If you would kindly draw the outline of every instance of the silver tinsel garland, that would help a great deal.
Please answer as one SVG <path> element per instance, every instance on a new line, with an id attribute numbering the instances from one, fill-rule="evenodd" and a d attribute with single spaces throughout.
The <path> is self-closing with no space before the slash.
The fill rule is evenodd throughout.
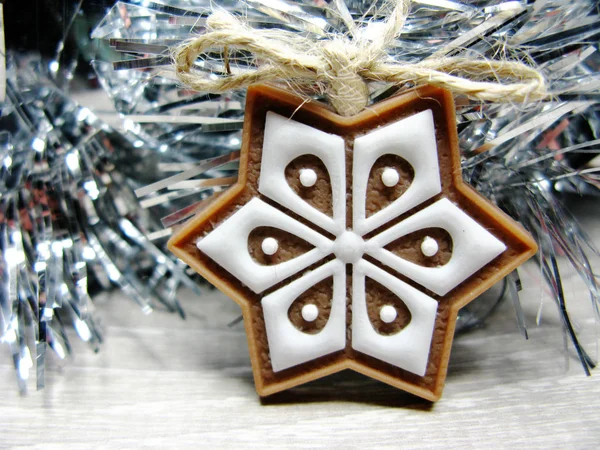
<path id="1" fill-rule="evenodd" d="M 63 323 L 70 320 L 81 337 L 96 346 L 102 337 L 93 317 L 85 274 L 92 273 L 100 286 L 117 285 L 148 311 L 154 298 L 174 310 L 180 310 L 174 294 L 181 283 L 199 290 L 181 266 L 161 250 L 172 229 L 205 207 L 214 195 L 236 181 L 245 94 L 242 90 L 221 95 L 190 91 L 179 83 L 171 66 L 171 49 L 203 29 L 212 8 L 224 8 L 258 28 L 282 28 L 320 39 L 331 33 L 346 33 L 343 17 L 363 23 L 381 20 L 387 11 L 377 9 L 384 2 L 259 0 L 210 2 L 203 0 L 118 1 L 92 33 L 92 37 L 116 50 L 118 61 L 95 61 L 92 67 L 123 119 L 117 131 L 107 128 L 92 112 L 76 105 L 32 68 L 12 72 L 2 116 L 12 124 L 1 135 L 0 161 L 4 161 L 0 179 L 0 243 L 3 252 L 0 333 L 11 347 L 21 389 L 25 389 L 27 369 L 37 362 L 38 385 L 43 384 L 43 360 L 46 343 L 61 357 L 69 352 Z M 593 355 L 587 353 L 569 316 L 558 260 L 566 259 L 589 288 L 591 307 L 597 316 L 600 299 L 595 275 L 585 255 L 598 252 L 560 200 L 562 193 L 600 196 L 599 167 L 585 164 L 599 154 L 600 26 L 598 6 L 594 0 L 478 1 L 415 0 L 407 24 L 388 55 L 396 61 L 417 62 L 434 55 L 520 59 L 536 65 L 548 81 L 553 100 L 524 105 L 475 102 L 462 97 L 457 98 L 457 117 L 465 180 L 526 226 L 541 246 L 536 261 L 562 316 L 564 330 L 587 373 L 596 363 Z M 219 52 L 201 56 L 194 66 L 208 77 L 219 77 L 240 71 L 255 70 L 257 62 L 245 52 L 231 52 L 226 59 Z M 495 305 L 495 297 L 485 303 L 475 303 L 461 314 L 459 326 L 466 328 L 477 323 Z M 516 272 L 505 280 L 504 289 L 514 301 L 519 327 L 526 334 L 525 323 L 517 295 L 519 280 Z M 391 95 L 399 88 L 374 82 L 370 87 L 372 103 Z M 162 217 L 162 229 L 152 217 Z"/>
<path id="2" fill-rule="evenodd" d="M 121 155 L 131 148 L 125 136 L 116 133 L 102 122 L 88 109 L 78 105 L 54 85 L 38 59 L 10 59 L 5 100 L 2 106 L 2 125 L 0 155 L 0 244 L 3 256 L 0 260 L 0 339 L 10 347 L 16 371 L 19 391 L 26 392 L 30 369 L 34 369 L 37 388 L 44 386 L 44 362 L 47 345 L 63 360 L 71 351 L 65 325 L 71 324 L 81 339 L 97 351 L 102 339 L 102 330 L 97 320 L 90 295 L 95 291 L 118 287 L 148 314 L 157 303 L 184 316 L 176 297 L 177 288 L 184 283 L 200 295 L 198 285 L 185 274 L 183 265 L 151 242 L 145 235 L 160 228 L 137 201 L 123 174 L 115 168 Z"/>

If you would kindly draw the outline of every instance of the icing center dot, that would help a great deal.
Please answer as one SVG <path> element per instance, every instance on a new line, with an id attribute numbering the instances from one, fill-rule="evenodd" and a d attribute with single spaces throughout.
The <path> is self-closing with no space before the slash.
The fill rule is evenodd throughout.
<path id="1" fill-rule="evenodd" d="M 272 237 L 268 237 L 263 240 L 261 244 L 262 251 L 267 255 L 273 255 L 277 252 L 278 248 L 278 241 Z"/>
<path id="2" fill-rule="evenodd" d="M 387 168 L 386 167 L 382 173 L 381 178 L 381 179 L 383 183 L 386 187 L 392 187 L 398 184 L 399 180 L 399 175 L 398 171 L 392 168 L 388 167 Z"/>
<path id="3" fill-rule="evenodd" d="M 383 322 L 387 323 L 391 323 L 392 322 L 396 319 L 397 315 L 397 311 L 396 310 L 393 306 L 389 305 L 386 305 L 380 308 L 380 318 Z"/>
<path id="4" fill-rule="evenodd" d="M 436 240 L 428 236 L 426 236 L 422 242 L 421 246 L 421 250 L 423 254 L 427 257 L 429 257 L 433 256 L 438 252 L 439 248 L 438 244 Z"/>
<path id="5" fill-rule="evenodd" d="M 300 183 L 305 187 L 310 187 L 314 186 L 317 180 L 317 176 L 316 172 L 312 169 L 301 169 L 300 171 L 299 180 L 300 178 Z"/>
<path id="6" fill-rule="evenodd" d="M 337 258 L 346 264 L 356 263 L 360 259 L 364 252 L 364 241 L 360 236 L 353 232 L 349 231 L 346 231 L 338 237 L 334 243 L 334 252 Z"/>
<path id="7" fill-rule="evenodd" d="M 318 316 L 319 311 L 317 306 L 313 304 L 307 304 L 302 307 L 301 314 L 304 320 L 308 322 L 313 322 Z"/>

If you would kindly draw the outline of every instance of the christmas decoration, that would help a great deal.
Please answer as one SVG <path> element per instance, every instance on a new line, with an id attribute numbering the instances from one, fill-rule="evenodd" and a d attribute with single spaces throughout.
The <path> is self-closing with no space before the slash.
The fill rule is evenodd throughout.
<path id="1" fill-rule="evenodd" d="M 281 90 L 258 85 L 248 90 L 239 182 L 175 235 L 169 247 L 187 263 L 239 303 L 244 314 L 257 389 L 264 396 L 348 367 L 434 401 L 441 396 L 457 311 L 535 253 L 536 245 L 524 230 L 478 196 L 462 183 L 451 94 L 427 87 L 374 105 L 367 111 L 345 119 L 316 104 L 302 106 L 304 100 Z"/>
<path id="2" fill-rule="evenodd" d="M 47 342 L 61 358 L 70 351 L 63 324 L 72 323 L 80 336 L 97 348 L 102 334 L 89 297 L 96 287 L 122 286 L 147 312 L 154 296 L 171 310 L 180 310 L 174 295 L 180 283 L 199 289 L 162 248 L 173 229 L 211 205 L 224 188 L 236 183 L 246 89 L 237 89 L 223 93 L 198 92 L 183 85 L 177 76 L 177 58 L 186 40 L 207 34 L 207 23 L 214 12 L 227 13 L 252 30 L 296 33 L 299 37 L 312 39 L 317 46 L 330 36 L 374 37 L 392 10 L 386 2 L 337 1 L 325 2 L 268 0 L 209 2 L 202 0 L 117 1 L 92 33 L 103 59 L 92 63 L 98 78 L 125 120 L 109 130 L 91 111 L 77 106 L 57 85 L 66 86 L 75 66 L 51 61 L 48 78 L 44 65 L 7 64 L 9 95 L 2 106 L 0 194 L 2 255 L 0 339 L 10 346 L 22 392 L 31 368 L 37 373 L 38 387 L 43 386 L 44 351 Z M 582 346 L 580 329 L 568 306 L 574 302 L 588 302 L 595 316 L 598 309 L 597 278 L 586 257 L 596 249 L 564 206 L 562 194 L 599 195 L 596 157 L 598 153 L 598 38 L 600 30 L 597 5 L 593 0 L 561 1 L 462 2 L 429 0 L 413 1 L 401 33 L 389 41 L 385 52 L 388 64 L 426 64 L 430 58 L 459 57 L 470 60 L 523 61 L 542 78 L 551 97 L 526 103 L 481 101 L 455 96 L 463 179 L 532 232 L 540 248 L 536 258 L 542 280 L 562 317 L 566 344 L 575 349 L 586 372 L 596 364 L 596 356 Z M 265 59 L 245 50 L 231 46 L 209 50 L 190 62 L 189 73 L 202 73 L 212 82 L 243 73 L 250 77 L 265 65 Z M 461 309 L 456 328 L 474 327 L 491 312 L 499 297 L 494 295 Z M 589 288 L 589 298 L 570 298 L 563 288 L 564 259 Z M 519 327 L 526 336 L 526 326 L 517 293 L 520 282 L 516 271 L 503 280 L 500 297 L 506 292 L 514 303 Z M 368 84 L 367 102 L 372 105 L 396 93 L 401 86 L 371 80 Z M 305 98 L 326 101 L 327 82 L 308 86 L 295 79 L 290 87 Z M 319 181 L 316 171 L 301 176 L 307 186 Z M 123 56 L 120 61 L 108 63 L 109 46 Z M 278 251 L 282 243 L 265 242 L 265 254 Z M 389 171 L 381 183 L 393 184 L 396 176 Z M 58 221 L 49 228 L 47 210 Z M 483 81 L 499 84 L 493 74 Z M 434 251 L 428 240 L 423 253 Z M 162 217 L 163 229 L 151 217 Z M 381 310 L 381 321 L 393 313 Z M 468 70 L 458 75 L 470 80 Z M 499 81 L 514 83 L 510 76 Z M 130 185 L 140 199 L 131 196 Z"/>
<path id="3" fill-rule="evenodd" d="M 341 114 L 356 112 L 343 106 L 360 96 L 360 105 L 371 105 L 412 86 L 431 81 L 454 91 L 464 180 L 523 224 L 534 235 L 541 249 L 536 259 L 562 315 L 565 330 L 586 371 L 596 362 L 581 346 L 567 309 L 556 258 L 564 254 L 589 288 L 592 305 L 597 310 L 598 296 L 595 277 L 584 251 L 597 251 L 562 205 L 558 193 L 570 191 L 592 196 L 598 194 L 597 168 L 578 165 L 587 159 L 572 156 L 580 152 L 595 155 L 598 92 L 597 67 L 598 13 L 593 2 L 479 2 L 467 5 L 459 2 L 414 1 L 409 9 L 385 2 L 343 2 L 319 3 L 258 0 L 241 4 L 233 2 L 210 8 L 199 2 L 143 3 L 119 2 L 97 28 L 93 36 L 106 40 L 128 57 L 113 64 L 114 72 L 105 65 L 97 65 L 98 74 L 126 115 L 155 137 L 168 128 L 180 137 L 172 151 L 189 150 L 192 139 L 205 138 L 195 147 L 231 155 L 201 162 L 198 167 L 153 184 L 136 192 L 143 197 L 169 200 L 159 191 L 174 185 L 190 187 L 199 182 L 190 179 L 219 164 L 238 158 L 239 134 L 232 134 L 233 151 L 227 153 L 220 134 L 211 141 L 209 132 L 240 129 L 245 87 L 255 81 L 282 81 L 306 100 L 330 101 Z M 376 59 L 395 73 L 384 76 L 380 65 L 352 66 L 354 61 L 368 62 L 353 46 L 355 41 L 385 41 L 385 50 L 377 52 Z M 198 202 L 181 210 L 174 208 L 164 223 L 173 226 L 213 205 L 205 190 Z M 518 326 L 527 334 L 517 295 L 518 276 L 513 274 L 505 280 L 516 308 Z M 333 49 L 337 78 L 330 80 L 331 68 L 321 58 L 331 52 L 331 41 L 350 42 L 349 49 Z M 151 108 L 142 96 L 150 89 L 179 94 L 178 101 L 167 101 L 167 97 L 155 96 Z M 277 243 L 265 242 L 266 253 L 277 252 Z M 335 83 L 340 80 L 353 87 L 346 92 Z M 303 177 L 307 186 L 313 182 L 314 175 L 307 172 Z M 338 55 L 349 55 L 346 66 Z M 354 74 L 367 80 L 355 83 Z M 393 184 L 393 174 L 385 177 Z M 124 96 L 125 79 L 129 85 Z"/>

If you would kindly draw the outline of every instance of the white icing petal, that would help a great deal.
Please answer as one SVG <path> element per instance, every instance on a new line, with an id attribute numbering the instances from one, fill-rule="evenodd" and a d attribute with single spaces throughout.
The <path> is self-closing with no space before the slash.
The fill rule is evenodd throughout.
<path id="1" fill-rule="evenodd" d="M 398 171 L 396 169 L 390 168 L 389 167 L 384 169 L 381 176 L 382 183 L 387 187 L 393 187 L 397 185 L 400 179 Z"/>
<path id="2" fill-rule="evenodd" d="M 260 192 L 320 227 L 334 234 L 338 234 L 345 229 L 345 205 L 346 201 L 345 184 L 345 144 L 343 139 L 339 136 L 326 133 L 309 126 L 284 117 L 269 111 L 266 118 L 259 188 Z M 327 168 L 331 182 L 332 194 L 333 219 L 312 206 L 295 193 L 288 183 L 285 176 L 285 170 L 288 164 L 298 157 L 309 154 L 317 156 Z"/>
<path id="3" fill-rule="evenodd" d="M 353 157 L 353 229 L 346 230 L 346 153 L 344 139 L 270 112 L 266 116 L 262 157 L 258 191 L 276 203 L 277 208 L 255 197 L 198 242 L 196 247 L 256 293 L 260 293 L 334 253 L 335 258 L 261 299 L 272 368 L 278 372 L 344 349 L 346 345 L 346 264 L 353 264 L 351 293 L 352 303 L 352 349 L 421 376 L 426 372 L 438 305 L 435 300 L 377 266 L 363 259 L 363 252 L 438 295 L 444 295 L 506 250 L 505 245 L 447 199 L 440 200 L 364 242 L 363 236 L 440 193 L 441 189 L 433 112 L 427 110 L 373 131 L 354 140 Z M 367 183 L 374 163 L 381 157 L 389 154 L 401 157 L 414 168 L 414 179 L 405 193 L 386 207 L 366 218 Z M 284 170 L 293 160 L 304 155 L 314 155 L 324 163 L 331 181 L 333 217 L 329 217 L 302 199 L 289 185 Z M 454 250 L 448 263 L 439 267 L 424 267 L 403 259 L 383 247 L 406 235 L 427 228 L 443 228 L 451 235 Z M 253 259 L 248 248 L 249 234 L 258 227 L 271 227 L 285 231 L 313 245 L 313 249 L 291 260 L 275 265 L 261 265 Z M 374 328 L 368 314 L 365 287 L 366 276 L 380 283 L 400 298 L 411 312 L 411 322 L 394 335 L 381 335 Z M 333 290 L 329 317 L 323 329 L 315 334 L 302 332 L 289 320 L 288 311 L 293 302 L 306 291 L 328 277 L 333 277 Z M 388 187 L 396 186 L 401 178 L 398 170 L 388 166 L 381 174 L 382 183 Z M 439 243 L 427 235 L 420 245 L 421 252 L 429 258 L 439 251 Z M 301 185 L 308 188 L 318 181 L 314 169 L 302 168 L 298 174 Z M 393 305 L 383 305 L 378 315 L 384 323 L 394 323 L 399 313 Z M 315 322 L 321 312 L 315 303 L 302 306 L 301 315 L 306 322 Z M 261 243 L 262 253 L 273 256 L 279 249 L 280 242 L 268 236 Z M 308 227 L 278 209 L 279 204 L 311 223 Z M 312 224 L 335 236 L 334 242 L 313 229 Z"/>
<path id="4" fill-rule="evenodd" d="M 254 198 L 210 233 L 197 242 L 197 247 L 208 256 L 257 294 L 320 260 L 332 252 L 333 244 L 325 237 L 257 198 Z M 315 248 L 293 259 L 279 264 L 267 266 L 257 263 L 251 256 L 248 249 L 248 239 L 252 230 L 264 226 L 272 227 L 286 231 L 312 244 Z"/>
<path id="5" fill-rule="evenodd" d="M 441 192 L 437 151 L 434 122 L 431 110 L 426 110 L 402 120 L 378 129 L 356 139 L 354 145 L 353 178 L 353 226 L 356 233 L 363 235 L 404 213 L 428 199 Z M 414 168 L 414 178 L 410 186 L 405 193 L 385 208 L 366 218 L 365 205 L 368 181 L 372 166 L 380 157 L 387 154 L 396 155 L 407 161 Z"/>
<path id="6" fill-rule="evenodd" d="M 425 375 L 437 311 L 437 302 L 428 296 L 365 260 L 360 260 L 354 267 L 352 278 L 352 347 L 356 350 L 421 376 Z M 365 280 L 366 276 L 381 284 L 395 294 L 404 302 L 411 314 L 411 320 L 408 325 L 397 333 L 392 335 L 380 335 L 374 328 L 369 318 L 367 309 L 365 289 Z"/>
<path id="7" fill-rule="evenodd" d="M 274 373 L 343 349 L 346 345 L 346 294 L 345 267 L 341 262 L 333 260 L 265 297 L 261 301 L 263 309 L 272 368 Z M 329 318 L 324 328 L 315 334 L 305 333 L 297 329 L 289 319 L 288 311 L 293 302 L 304 292 L 329 276 L 333 276 L 333 296 Z"/>
<path id="8" fill-rule="evenodd" d="M 447 199 L 442 199 L 374 237 L 365 244 L 365 252 L 384 264 L 405 275 L 416 282 L 439 295 L 444 295 L 506 250 L 505 245 L 455 205 Z M 424 267 L 401 258 L 383 248 L 390 243 L 401 237 L 425 228 L 438 228 L 444 228 L 451 236 L 453 245 L 452 255 L 449 261 L 445 265 L 437 267 Z"/>
<path id="9" fill-rule="evenodd" d="M 439 246 L 436 240 L 428 236 L 426 236 L 423 240 L 421 244 L 421 251 L 425 257 L 431 257 L 438 253 L 438 249 L 439 251 Z"/>
<path id="10" fill-rule="evenodd" d="M 301 169 L 300 172 L 299 178 L 302 185 L 302 186 L 306 187 L 310 187 L 314 186 L 317 180 L 317 176 L 316 172 L 312 169 Z"/>

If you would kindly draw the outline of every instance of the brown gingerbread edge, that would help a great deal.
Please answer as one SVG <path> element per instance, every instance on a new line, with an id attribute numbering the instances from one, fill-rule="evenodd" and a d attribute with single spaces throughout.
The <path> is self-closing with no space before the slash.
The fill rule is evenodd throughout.
<path id="1" fill-rule="evenodd" d="M 502 228 L 511 230 L 511 234 L 528 250 L 504 265 L 494 276 L 472 289 L 459 300 L 451 303 L 440 361 L 434 389 L 432 390 L 400 380 L 358 361 L 347 359 L 325 367 L 265 386 L 260 373 L 260 366 L 253 362 L 257 360 L 256 335 L 250 319 L 250 304 L 237 291 L 198 261 L 192 258 L 183 247 L 184 241 L 207 220 L 235 199 L 245 188 L 247 181 L 248 158 L 250 149 L 252 124 L 252 116 L 248 115 L 244 124 L 238 181 L 196 217 L 179 229 L 169 241 L 168 246 L 171 251 L 224 293 L 234 300 L 241 308 L 244 319 L 256 388 L 260 396 L 267 396 L 348 368 L 429 400 L 434 401 L 440 398 L 443 388 L 455 329 L 456 319 L 459 309 L 471 301 L 536 253 L 537 245 L 525 230 L 509 217 L 490 203 L 462 180 L 459 151 L 452 151 L 453 181 L 454 187 L 467 202 L 476 207 L 480 213 L 500 224 Z M 405 104 L 420 99 L 433 98 L 437 101 L 441 100 L 446 118 L 448 145 L 451 149 L 458 149 L 458 138 L 456 128 L 454 101 L 451 93 L 432 87 L 426 87 L 411 91 L 373 106 L 357 115 L 350 117 L 341 117 L 319 104 L 312 103 L 302 104 L 302 100 L 287 91 L 272 86 L 256 86 L 248 89 L 246 110 L 251 111 L 255 102 L 265 95 L 265 91 L 283 103 L 287 103 L 323 117 L 344 127 L 349 127 L 358 122 L 378 116 L 380 111 L 389 109 L 395 104 Z"/>

